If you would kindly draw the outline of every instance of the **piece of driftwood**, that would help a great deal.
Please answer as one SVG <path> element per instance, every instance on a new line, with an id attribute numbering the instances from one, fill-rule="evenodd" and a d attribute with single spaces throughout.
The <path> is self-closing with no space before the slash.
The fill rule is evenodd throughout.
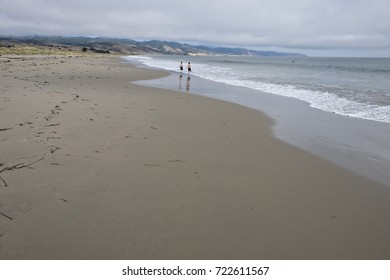
<path id="1" fill-rule="evenodd" d="M 38 162 L 44 159 L 44 157 L 39 158 L 39 159 L 27 164 L 23 163 L 19 163 L 12 166 L 7 166 L 1 169 L 0 170 L 0 174 L 5 171 L 11 171 L 16 169 L 20 169 L 29 167 Z M 8 187 L 8 185 L 4 179 L 0 176 L 0 180 L 3 182 L 5 187 Z"/>
<path id="2" fill-rule="evenodd" d="M 0 215 L 12 221 L 15 220 L 13 218 L 9 216 L 2 212 L 0 212 Z"/>

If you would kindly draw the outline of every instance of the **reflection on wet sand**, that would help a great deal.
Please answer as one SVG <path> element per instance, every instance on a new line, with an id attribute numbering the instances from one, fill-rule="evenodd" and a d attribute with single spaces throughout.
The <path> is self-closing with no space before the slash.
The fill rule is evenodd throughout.
<path id="1" fill-rule="evenodd" d="M 190 80 L 191 78 L 188 74 L 186 86 L 186 90 L 189 91 L 190 89 Z"/>
<path id="2" fill-rule="evenodd" d="M 188 74 L 186 82 L 186 90 L 187 92 L 190 91 L 190 82 L 191 78 Z M 178 86 L 179 90 L 182 90 L 182 82 L 183 76 L 181 73 L 179 76 L 179 84 Z"/>
<path id="3" fill-rule="evenodd" d="M 178 87 L 180 91 L 182 88 L 182 76 L 183 76 L 180 72 L 179 79 L 179 87 Z"/>

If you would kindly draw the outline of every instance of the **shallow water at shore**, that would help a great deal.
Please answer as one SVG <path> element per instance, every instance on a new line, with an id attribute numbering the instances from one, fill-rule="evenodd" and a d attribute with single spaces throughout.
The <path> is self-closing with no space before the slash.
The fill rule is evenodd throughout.
<path id="1" fill-rule="evenodd" d="M 151 57 L 126 57 L 125 59 L 132 61 L 136 60 L 148 66 L 178 72 L 177 66 L 181 60 L 191 59 L 193 67 L 192 75 L 221 83 L 253 89 L 259 94 L 270 94 L 297 99 L 306 102 L 312 107 L 322 111 L 350 117 L 381 122 L 390 123 L 390 60 L 386 58 L 291 58 L 281 57 L 211 56 L 199 57 L 153 56 Z"/>

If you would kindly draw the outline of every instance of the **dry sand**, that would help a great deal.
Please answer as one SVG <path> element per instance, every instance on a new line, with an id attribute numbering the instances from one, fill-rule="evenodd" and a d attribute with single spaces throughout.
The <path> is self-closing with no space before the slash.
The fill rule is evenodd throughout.
<path id="1" fill-rule="evenodd" d="M 274 138 L 271 129 L 272 121 L 260 112 L 229 103 L 171 91 L 138 86 L 128 81 L 158 77 L 166 74 L 124 64 L 118 57 L 60 57 L 56 56 L 12 57 L 0 56 L 0 259 L 390 259 L 390 189 L 331 164 Z"/>

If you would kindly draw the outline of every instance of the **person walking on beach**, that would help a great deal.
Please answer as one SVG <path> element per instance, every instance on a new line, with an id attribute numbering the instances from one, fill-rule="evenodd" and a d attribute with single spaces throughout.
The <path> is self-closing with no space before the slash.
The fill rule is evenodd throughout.
<path id="1" fill-rule="evenodd" d="M 180 65 L 180 72 L 182 72 L 184 68 L 183 66 L 183 62 L 181 62 Z"/>
<path id="2" fill-rule="evenodd" d="M 188 74 L 189 75 L 191 71 L 191 65 L 189 61 L 187 66 Z"/>

